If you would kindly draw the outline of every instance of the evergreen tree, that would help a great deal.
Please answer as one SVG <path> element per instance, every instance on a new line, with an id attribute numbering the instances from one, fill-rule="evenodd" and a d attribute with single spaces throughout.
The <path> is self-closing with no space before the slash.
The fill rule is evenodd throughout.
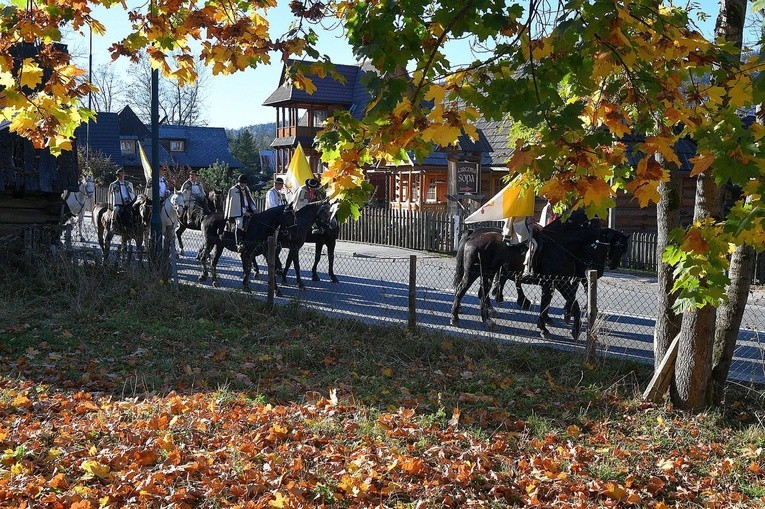
<path id="1" fill-rule="evenodd" d="M 266 179 L 261 173 L 260 159 L 259 152 L 252 134 L 248 129 L 243 129 L 231 140 L 229 148 L 233 156 L 243 164 L 242 172 L 248 176 L 251 188 L 259 188 Z"/>

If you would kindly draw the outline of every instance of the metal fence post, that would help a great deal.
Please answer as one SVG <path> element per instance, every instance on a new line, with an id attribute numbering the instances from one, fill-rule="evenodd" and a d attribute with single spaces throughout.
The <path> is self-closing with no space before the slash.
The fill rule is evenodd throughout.
<path id="1" fill-rule="evenodd" d="M 269 236 L 268 239 L 267 256 L 268 278 L 267 306 L 273 306 L 276 282 L 275 266 L 276 250 L 276 236 Z"/>
<path id="2" fill-rule="evenodd" d="M 416 267 L 417 255 L 410 255 L 408 298 L 409 309 L 408 326 L 410 330 L 414 330 L 416 327 Z"/>
<path id="3" fill-rule="evenodd" d="M 179 293 L 179 279 L 177 267 L 177 260 L 175 240 L 175 235 L 171 233 L 170 247 L 169 251 L 171 275 L 173 279 L 173 289 L 175 293 Z"/>
<path id="4" fill-rule="evenodd" d="M 595 351 L 597 339 L 597 333 L 595 325 L 598 313 L 597 304 L 597 270 L 589 270 L 586 272 L 587 284 L 587 304 L 588 316 L 587 343 L 585 353 L 585 361 L 589 362 L 593 359 Z"/>

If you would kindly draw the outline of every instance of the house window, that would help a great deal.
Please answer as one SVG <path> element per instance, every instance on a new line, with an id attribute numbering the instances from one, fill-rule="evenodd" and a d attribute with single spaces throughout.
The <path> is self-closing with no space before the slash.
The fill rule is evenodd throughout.
<path id="1" fill-rule="evenodd" d="M 328 111 L 324 110 L 317 110 L 312 112 L 314 117 L 313 121 L 313 125 L 319 127 L 323 125 L 328 118 Z"/>
<path id="2" fill-rule="evenodd" d="M 446 184 L 445 180 L 436 179 L 430 180 L 427 191 L 426 197 L 426 201 L 430 203 L 439 203 L 439 187 Z M 440 188 L 443 189 L 443 187 Z"/>
<path id="3" fill-rule="evenodd" d="M 122 139 L 124 140 L 120 140 L 121 153 L 126 155 L 131 154 L 136 154 L 136 140 L 126 140 Z"/>
<path id="4" fill-rule="evenodd" d="M 433 203 L 437 202 L 437 194 L 438 182 L 435 180 L 431 180 L 427 189 L 426 202 Z"/>
<path id="5" fill-rule="evenodd" d="M 181 152 L 185 151 L 185 144 L 184 140 L 170 140 L 169 143 L 169 150 L 172 152 Z"/>

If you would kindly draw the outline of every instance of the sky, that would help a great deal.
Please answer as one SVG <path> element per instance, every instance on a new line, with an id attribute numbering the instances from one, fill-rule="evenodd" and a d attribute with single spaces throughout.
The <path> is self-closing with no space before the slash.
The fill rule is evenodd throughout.
<path id="1" fill-rule="evenodd" d="M 275 108 L 262 106 L 263 101 L 277 88 L 281 69 L 280 55 L 274 54 L 270 57 L 273 63 L 230 75 L 210 75 L 207 87 L 204 118 L 208 126 L 233 129 L 256 124 L 275 122 Z M 128 34 L 130 29 L 126 11 L 119 8 L 106 9 L 99 7 L 94 12 L 94 17 L 107 27 L 105 36 L 93 35 L 93 66 L 111 62 L 108 47 Z M 318 51 L 330 56 L 333 62 L 339 64 L 354 64 L 355 60 L 349 46 L 342 36 L 342 31 L 338 28 L 333 31 L 317 30 L 319 34 Z M 280 35 L 287 31 L 293 18 L 288 9 L 288 2 L 280 1 L 278 7 L 269 11 L 266 16 L 270 24 L 272 37 Z M 717 0 L 699 0 L 698 5 L 710 16 L 706 22 L 699 22 L 699 27 L 705 36 L 711 37 L 718 8 Z M 87 66 L 88 40 L 87 35 L 81 37 L 74 35 L 67 42 L 75 48 L 74 53 L 85 55 L 79 65 Z M 454 63 L 466 63 L 472 60 L 466 45 L 452 47 L 448 54 Z M 116 65 L 118 74 L 127 79 L 128 67 L 127 61 L 123 58 L 108 65 Z M 128 1 L 128 7 L 133 8 L 148 3 Z"/>

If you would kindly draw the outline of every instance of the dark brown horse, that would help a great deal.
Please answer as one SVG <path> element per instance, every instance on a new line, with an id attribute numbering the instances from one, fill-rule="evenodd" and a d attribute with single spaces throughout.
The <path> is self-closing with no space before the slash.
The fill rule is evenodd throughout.
<path id="1" fill-rule="evenodd" d="M 217 212 L 223 213 L 223 191 L 217 189 L 207 193 L 206 197 L 202 203 L 198 201 L 193 208 L 187 207 L 182 215 L 179 216 L 179 224 L 175 234 L 178 242 L 180 256 L 184 256 L 184 246 L 182 240 L 182 235 L 185 230 L 189 229 L 198 231 L 201 230 L 202 221 L 207 215 Z"/>
<path id="2" fill-rule="evenodd" d="M 247 222 L 246 229 L 241 238 L 244 248 L 241 257 L 243 269 L 243 287 L 244 291 L 250 291 L 249 280 L 255 257 L 266 252 L 268 238 L 289 229 L 292 225 L 294 220 L 294 214 L 285 211 L 285 206 L 279 206 L 251 216 Z M 197 255 L 197 259 L 202 265 L 202 272 L 198 281 L 206 281 L 208 274 L 208 261 L 212 255 L 211 268 L 212 283 L 215 287 L 219 286 L 217 275 L 217 265 L 224 248 L 234 252 L 238 252 L 233 232 L 226 230 L 226 220 L 221 212 L 207 215 L 202 221 L 201 230 L 203 235 L 204 245 Z"/>
<path id="3" fill-rule="evenodd" d="M 282 282 L 286 284 L 287 276 L 290 266 L 294 266 L 297 284 L 301 291 L 305 286 L 301 279 L 299 260 L 299 250 L 311 238 L 316 242 L 316 236 L 311 237 L 314 223 L 318 220 L 322 223 L 329 223 L 330 217 L 330 204 L 325 200 L 323 201 L 310 203 L 294 213 L 294 221 L 280 247 L 287 248 L 289 252 L 282 271 Z M 315 260 L 312 279 L 318 281 L 318 276 L 315 271 L 321 254 L 321 246 L 317 243 Z M 338 282 L 333 272 L 334 252 L 334 241 L 331 250 L 330 275 L 334 282 Z M 328 257 L 330 247 L 328 243 Z M 292 209 L 288 209 L 288 215 Z"/>
<path id="4" fill-rule="evenodd" d="M 576 290 L 586 268 L 599 268 L 600 275 L 608 258 L 610 265 L 615 265 L 627 249 L 627 237 L 614 230 L 601 228 L 599 220 L 582 220 L 578 218 L 566 225 L 556 222 L 543 229 L 540 234 L 535 235 L 540 244 L 536 258 L 537 275 L 522 277 L 525 246 L 506 246 L 498 229 L 481 229 L 462 238 L 457 256 L 457 268 L 455 276 L 455 297 L 452 309 L 452 324 L 459 324 L 460 301 L 475 279 L 482 278 L 479 292 L 482 320 L 489 325 L 494 325 L 490 315 L 496 314 L 489 302 L 489 289 L 494 278 L 498 278 L 498 301 L 501 301 L 501 289 L 507 279 L 514 279 L 518 293 L 518 305 L 525 309 L 530 308 L 530 303 L 523 293 L 521 283 L 531 283 L 540 285 L 542 289 L 541 310 L 537 324 L 544 335 L 549 334 L 546 325 L 549 321 L 549 307 L 554 289 L 558 290 L 566 301 L 565 313 L 574 317 L 572 336 L 578 337 L 581 325 L 579 305 L 576 299 Z"/>
<path id="5" fill-rule="evenodd" d="M 128 266 L 132 258 L 132 247 L 130 243 L 131 239 L 136 245 L 139 265 L 143 264 L 143 245 L 145 228 L 142 219 L 142 208 L 146 205 L 144 200 L 136 199 L 133 203 L 124 205 L 120 209 L 118 215 L 108 208 L 107 203 L 99 202 L 94 206 L 92 217 L 97 231 L 98 241 L 104 255 L 104 262 L 108 261 L 111 242 L 114 235 L 118 235 L 122 238 L 117 257 L 117 262 L 125 252 Z"/>

